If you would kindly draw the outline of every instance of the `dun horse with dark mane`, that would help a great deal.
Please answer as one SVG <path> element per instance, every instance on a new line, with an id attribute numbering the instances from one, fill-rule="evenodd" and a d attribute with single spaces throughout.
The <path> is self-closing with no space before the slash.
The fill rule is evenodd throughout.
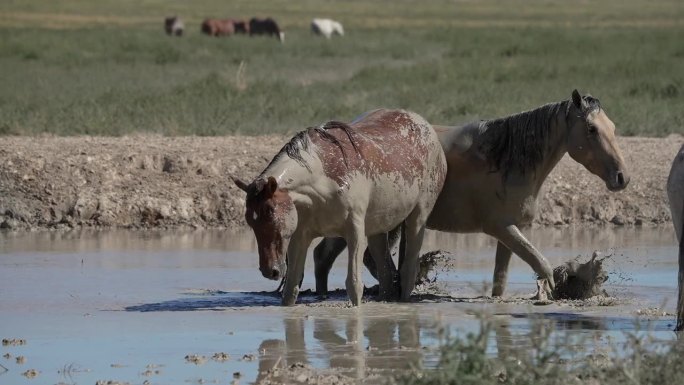
<path id="1" fill-rule="evenodd" d="M 446 155 L 448 171 L 444 187 L 427 222 L 428 228 L 442 231 L 464 233 L 483 232 L 497 239 L 492 296 L 502 296 L 505 289 L 510 258 L 514 252 L 531 266 L 533 270 L 553 288 L 554 284 L 551 266 L 545 258 L 520 232 L 519 226 L 529 224 L 535 216 L 540 188 L 551 171 L 566 153 L 604 181 L 609 190 L 617 191 L 625 188 L 629 182 L 625 164 L 615 138 L 615 126 L 605 113 L 598 99 L 588 96 L 581 96 L 575 89 L 571 99 L 545 105 L 533 110 L 498 119 L 477 122 L 457 127 L 434 126 Z M 317 292 L 323 296 L 327 291 L 327 275 L 336 257 L 345 247 L 344 239 L 323 239 L 314 252 Z"/>
<path id="2" fill-rule="evenodd" d="M 332 122 L 300 132 L 285 145 L 261 174 L 250 184 L 235 180 L 236 184 L 247 193 L 245 220 L 254 231 L 257 240 L 260 270 L 265 277 L 274 280 L 280 278 L 285 268 L 285 256 L 287 256 L 287 270 L 282 302 L 285 306 L 294 304 L 298 294 L 298 285 L 303 275 L 307 248 L 315 237 L 342 237 L 349 245 L 349 260 L 346 287 L 351 303 L 360 305 L 362 293 L 361 269 L 364 250 L 368 246 L 378 266 L 381 296 L 394 296 L 394 277 L 390 266 L 383 265 L 390 259 L 386 233 L 404 222 L 405 244 L 405 258 L 401 270 L 402 288 L 413 288 L 415 280 L 418 258 L 426 222 L 444 182 L 446 167 L 444 153 L 433 129 L 421 116 L 401 110 L 376 110 L 363 115 L 350 124 Z M 402 299 L 407 300 L 411 290 L 401 292 Z"/>

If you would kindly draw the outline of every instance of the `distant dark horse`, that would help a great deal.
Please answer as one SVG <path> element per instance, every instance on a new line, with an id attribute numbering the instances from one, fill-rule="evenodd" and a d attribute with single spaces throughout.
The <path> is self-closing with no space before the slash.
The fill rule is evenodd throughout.
<path id="1" fill-rule="evenodd" d="M 257 35 L 265 35 L 277 38 L 281 43 L 284 42 L 284 32 L 282 32 L 275 21 L 271 18 L 262 19 L 256 18 L 252 18 L 249 23 L 249 32 L 250 36 Z"/>
<path id="2" fill-rule="evenodd" d="M 184 24 L 181 19 L 175 16 L 165 18 L 164 28 L 167 35 L 182 36 L 184 29 Z"/>

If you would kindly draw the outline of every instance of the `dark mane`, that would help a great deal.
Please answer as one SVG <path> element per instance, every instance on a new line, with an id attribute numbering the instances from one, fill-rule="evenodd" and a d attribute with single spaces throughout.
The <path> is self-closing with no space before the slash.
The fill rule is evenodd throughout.
<path id="1" fill-rule="evenodd" d="M 310 170 L 310 168 L 302 156 L 301 151 L 309 152 L 310 136 L 315 133 L 319 135 L 324 140 L 336 145 L 340 150 L 343 156 L 343 160 L 347 165 L 347 159 L 346 152 L 342 143 L 334 136 L 327 131 L 333 129 L 340 129 L 344 131 L 356 153 L 359 153 L 354 137 L 354 132 L 353 128 L 344 122 L 334 121 L 330 121 L 318 127 L 310 127 L 298 133 L 287 143 L 283 147 L 259 176 L 263 176 L 266 171 L 278 160 L 285 154 L 290 158 L 294 160 L 301 165 Z"/>
<path id="2" fill-rule="evenodd" d="M 476 145 L 478 149 L 486 158 L 490 165 L 492 172 L 501 172 L 504 180 L 508 177 L 509 173 L 514 172 L 522 174 L 533 172 L 543 160 L 547 152 L 549 141 L 549 127 L 559 114 L 566 116 L 569 108 L 570 101 L 564 101 L 545 105 L 533 110 L 520 113 L 506 117 L 482 122 L 481 127 L 482 132 Z"/>

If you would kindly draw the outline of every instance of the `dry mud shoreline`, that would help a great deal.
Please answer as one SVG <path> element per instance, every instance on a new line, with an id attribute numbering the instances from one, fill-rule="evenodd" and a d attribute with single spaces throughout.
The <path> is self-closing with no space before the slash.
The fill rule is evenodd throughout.
<path id="1" fill-rule="evenodd" d="M 165 137 L 150 135 L 121 137 L 0 137 L 0 228 L 22 230 L 85 228 L 236 228 L 244 225 L 243 215 L 244 195 L 231 181 L 232 176 L 250 180 L 263 169 L 288 138 L 283 136 Z M 679 134 L 664 138 L 618 138 L 632 178 L 627 190 L 610 194 L 602 181 L 566 156 L 546 181 L 535 225 L 571 225 L 651 226 L 667 223 L 670 219 L 664 188 L 671 161 L 684 140 Z"/>

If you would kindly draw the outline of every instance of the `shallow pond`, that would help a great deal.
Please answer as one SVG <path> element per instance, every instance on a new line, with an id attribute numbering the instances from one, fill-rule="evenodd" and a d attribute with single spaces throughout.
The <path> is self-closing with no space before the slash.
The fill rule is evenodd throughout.
<path id="1" fill-rule="evenodd" d="M 376 383 L 394 371 L 437 364 L 437 347 L 445 329 L 456 335 L 478 329 L 481 316 L 493 321 L 494 329 L 489 347 L 492 356 L 533 346 L 542 329 L 557 335 L 571 335 L 578 346 L 597 345 L 609 349 L 625 338 L 626 333 L 646 333 L 665 340 L 674 338 L 673 328 L 677 272 L 677 256 L 673 231 L 669 227 L 636 229 L 533 229 L 525 232 L 554 266 L 579 255 L 590 256 L 593 249 L 613 254 L 605 264 L 610 277 L 605 290 L 618 300 L 608 306 L 577 305 L 562 303 L 536 307 L 526 300 L 495 301 L 480 297 L 493 272 L 495 242 L 486 236 L 428 233 L 423 250 L 446 249 L 454 254 L 447 271 L 438 271 L 438 283 L 449 299 L 425 299 L 409 304 L 366 303 L 356 309 L 347 307 L 343 296 L 322 301 L 305 295 L 301 304 L 291 308 L 278 307 L 279 298 L 271 293 L 279 283 L 263 279 L 257 269 L 256 244 L 251 234 L 216 231 L 170 232 L 131 232 L 125 231 L 50 233 L 0 233 L 0 338 L 25 338 L 26 345 L 1 347 L 2 354 L 10 358 L 0 358 L 0 384 L 17 384 L 29 381 L 20 374 L 31 368 L 40 371 L 35 383 L 94 383 L 98 380 L 117 380 L 132 383 L 232 383 L 237 371 L 242 384 L 260 380 L 270 368 L 302 363 Z M 530 268 L 514 256 L 506 297 L 525 298 L 534 293 L 534 276 Z M 344 288 L 346 256 L 342 256 L 331 271 L 330 288 Z M 309 256 L 303 289 L 314 288 L 313 263 Z M 207 358 L 205 363 L 193 364 L 184 359 L 193 353 Z M 224 362 L 210 359 L 218 351 L 231 355 Z M 363 278 L 367 285 L 375 284 L 367 272 Z M 17 363 L 16 356 L 26 357 L 24 364 Z"/>

